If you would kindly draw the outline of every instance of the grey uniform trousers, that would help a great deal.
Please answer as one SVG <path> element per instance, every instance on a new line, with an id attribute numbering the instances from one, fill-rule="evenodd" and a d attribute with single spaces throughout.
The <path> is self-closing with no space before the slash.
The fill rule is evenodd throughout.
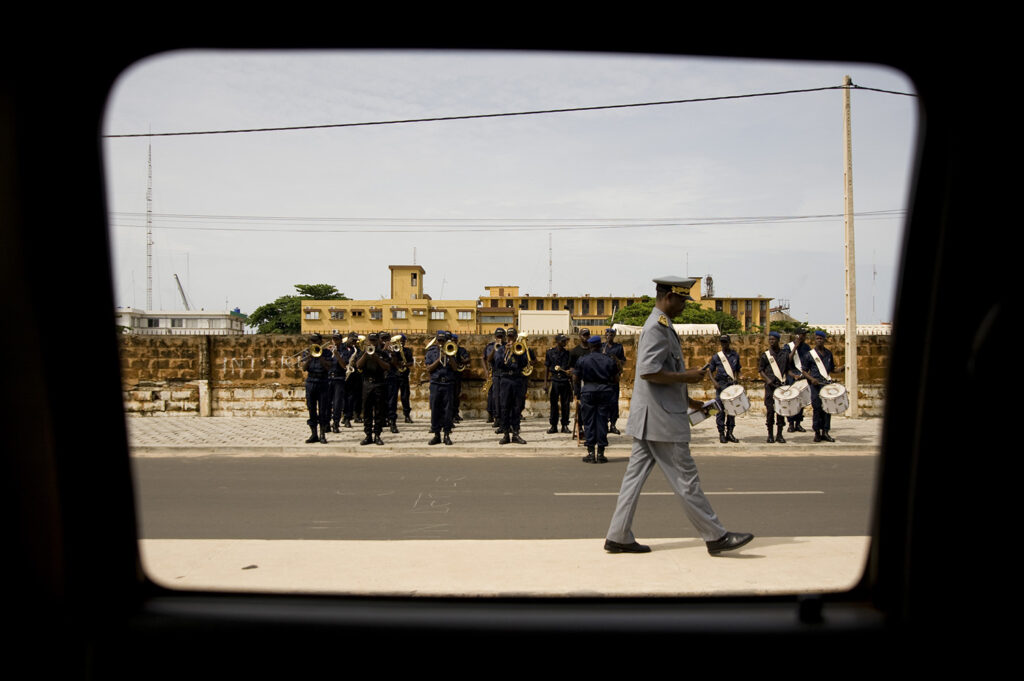
<path id="1" fill-rule="evenodd" d="M 636 541 L 631 526 L 643 486 L 655 463 L 660 467 L 676 494 L 681 498 L 685 513 L 704 541 L 715 541 L 727 533 L 702 490 L 696 465 L 690 453 L 688 442 L 658 442 L 634 438 L 631 456 L 624 475 L 616 507 L 606 538 L 619 543 L 628 544 Z"/>

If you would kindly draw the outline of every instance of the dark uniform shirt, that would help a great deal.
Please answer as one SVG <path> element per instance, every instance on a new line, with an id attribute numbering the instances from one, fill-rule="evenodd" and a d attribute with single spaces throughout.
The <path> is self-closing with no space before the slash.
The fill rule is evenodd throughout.
<path id="1" fill-rule="evenodd" d="M 570 376 L 566 373 L 569 369 L 571 356 L 569 351 L 558 347 L 549 349 L 546 353 L 545 365 L 552 381 L 567 382 Z M 560 371 L 554 371 L 556 366 L 560 367 Z"/>
<path id="2" fill-rule="evenodd" d="M 435 384 L 452 382 L 456 373 L 452 367 L 452 358 L 447 358 L 447 364 L 436 367 L 430 376 L 430 382 Z M 439 359 L 442 351 L 440 347 L 436 344 L 426 350 L 424 361 L 428 367 Z"/>
<path id="3" fill-rule="evenodd" d="M 789 350 L 784 346 L 780 346 L 779 350 L 773 352 L 770 347 L 766 351 L 771 353 L 782 376 L 781 381 L 776 377 L 774 372 L 768 359 L 763 352 L 759 355 L 758 366 L 759 372 L 772 378 L 772 380 L 769 385 L 777 386 L 785 383 L 786 376 L 790 368 L 789 363 Z"/>
<path id="4" fill-rule="evenodd" d="M 804 370 L 811 376 L 824 383 L 831 380 L 828 373 L 835 371 L 835 365 L 833 355 L 828 349 L 823 348 L 819 350 L 815 348 L 815 350 L 822 362 L 826 371 L 826 375 L 822 376 L 817 364 L 811 355 L 809 349 L 804 366 Z"/>
<path id="5" fill-rule="evenodd" d="M 735 378 L 739 376 L 741 367 L 739 355 L 736 350 L 731 349 L 723 352 L 731 367 L 733 376 L 730 377 L 721 361 L 718 353 L 715 353 L 710 360 L 710 368 L 716 387 L 720 390 L 735 382 Z"/>
<path id="6" fill-rule="evenodd" d="M 591 352 L 579 359 L 576 364 L 575 371 L 582 381 L 581 393 L 610 389 L 617 381 L 618 367 L 614 359 L 601 353 Z"/>

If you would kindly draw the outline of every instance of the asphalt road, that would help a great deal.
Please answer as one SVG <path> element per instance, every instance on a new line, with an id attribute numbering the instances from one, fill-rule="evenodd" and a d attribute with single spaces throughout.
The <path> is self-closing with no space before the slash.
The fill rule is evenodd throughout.
<path id="1" fill-rule="evenodd" d="M 604 537 L 627 459 L 615 456 L 605 465 L 585 465 L 577 458 L 347 458 L 243 458 L 207 457 L 133 459 L 142 539 L 313 539 L 336 540 L 442 539 L 564 539 Z M 729 529 L 752 532 L 760 536 L 856 536 L 869 534 L 869 513 L 877 461 L 875 456 L 781 457 L 698 457 L 702 481 L 720 518 Z M 659 469 L 650 475 L 633 526 L 638 537 L 696 537 Z"/>

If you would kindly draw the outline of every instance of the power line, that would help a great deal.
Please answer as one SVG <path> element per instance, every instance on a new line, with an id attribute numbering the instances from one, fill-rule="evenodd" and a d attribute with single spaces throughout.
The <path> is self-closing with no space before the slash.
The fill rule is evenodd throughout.
<path id="1" fill-rule="evenodd" d="M 518 219 L 486 218 L 473 220 L 469 218 L 446 221 L 442 219 L 350 218 L 290 218 L 266 216 L 246 218 L 242 216 L 186 216 L 191 219 L 203 218 L 207 221 L 216 221 L 227 217 L 229 221 L 289 221 L 295 223 L 306 221 L 326 220 L 362 225 L 332 228 L 291 227 L 269 227 L 205 225 L 188 226 L 174 225 L 156 225 L 158 229 L 189 231 L 212 231 L 266 233 L 366 233 L 366 224 L 373 224 L 374 233 L 406 234 L 420 234 L 427 228 L 433 233 L 484 233 L 554 231 L 574 231 L 616 229 L 638 229 L 662 227 L 690 227 L 790 223 L 817 220 L 842 220 L 843 213 L 806 215 L 691 218 L 566 219 Z M 906 213 L 902 209 L 856 212 L 858 218 L 870 220 L 900 218 Z M 143 228 L 140 224 L 114 223 L 113 227 L 130 228 Z M 474 225 L 458 226 L 450 224 L 473 221 Z M 481 227 L 480 222 L 494 222 L 499 223 Z"/>
<path id="2" fill-rule="evenodd" d="M 521 116 L 591 111 L 684 104 L 798 94 L 832 90 L 842 90 L 846 85 L 731 95 L 648 102 L 548 109 L 496 113 L 447 116 L 348 123 L 232 129 L 154 133 L 111 134 L 101 136 L 105 138 L 161 137 L 274 132 L 388 125 Z M 863 89 L 882 93 L 917 96 L 913 94 L 851 85 L 851 89 Z"/>

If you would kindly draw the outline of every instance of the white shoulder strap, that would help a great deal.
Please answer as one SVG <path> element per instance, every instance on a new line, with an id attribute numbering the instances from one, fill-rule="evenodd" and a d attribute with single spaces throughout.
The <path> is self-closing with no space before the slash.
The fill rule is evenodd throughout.
<path id="1" fill-rule="evenodd" d="M 815 362 L 818 368 L 820 374 L 823 378 L 828 379 L 829 375 L 828 371 L 826 370 L 822 361 L 818 354 L 814 349 L 810 349 L 810 354 L 812 358 Z"/>
<path id="2" fill-rule="evenodd" d="M 731 365 L 728 359 L 722 351 L 718 351 L 717 355 L 722 363 L 724 369 L 730 378 L 731 379 L 735 380 L 735 376 L 732 369 Z"/>
<path id="3" fill-rule="evenodd" d="M 770 351 L 765 351 L 765 355 L 769 362 L 773 372 L 777 379 L 781 382 L 783 379 L 781 372 L 774 357 Z"/>

